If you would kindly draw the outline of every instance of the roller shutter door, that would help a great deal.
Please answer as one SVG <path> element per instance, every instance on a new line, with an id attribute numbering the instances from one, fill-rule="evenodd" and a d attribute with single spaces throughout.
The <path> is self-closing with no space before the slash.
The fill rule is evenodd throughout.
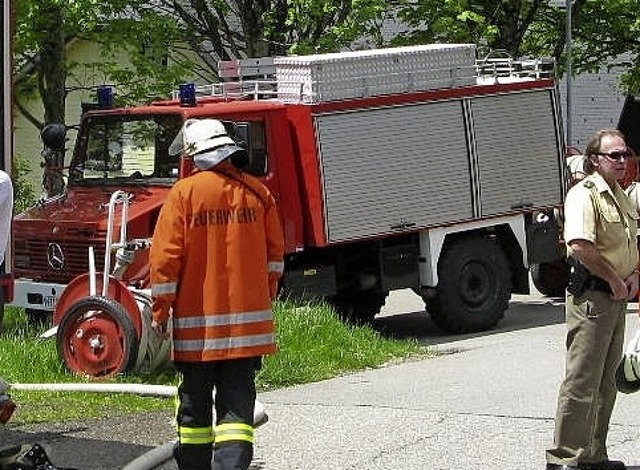
<path id="1" fill-rule="evenodd" d="M 361 110 L 353 112 L 320 115 L 316 117 L 324 196 L 327 239 L 334 242 L 394 232 L 471 218 L 472 210 L 468 149 L 461 100 L 453 100 L 395 107 Z"/>

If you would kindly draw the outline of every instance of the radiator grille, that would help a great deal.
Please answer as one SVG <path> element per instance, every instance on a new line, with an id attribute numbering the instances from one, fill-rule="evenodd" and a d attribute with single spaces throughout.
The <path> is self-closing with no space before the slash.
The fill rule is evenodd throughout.
<path id="1" fill-rule="evenodd" d="M 40 239 L 28 240 L 15 246 L 15 263 L 14 272 L 16 277 L 23 277 L 30 278 L 36 281 L 44 281 L 56 283 L 67 283 L 74 278 L 89 271 L 88 255 L 89 245 L 94 247 L 96 270 L 102 272 L 104 265 L 105 239 L 68 239 L 62 240 L 52 238 L 45 240 Z M 53 269 L 48 262 L 48 250 L 51 243 L 56 243 L 60 246 L 64 259 L 64 267 L 60 269 Z"/>

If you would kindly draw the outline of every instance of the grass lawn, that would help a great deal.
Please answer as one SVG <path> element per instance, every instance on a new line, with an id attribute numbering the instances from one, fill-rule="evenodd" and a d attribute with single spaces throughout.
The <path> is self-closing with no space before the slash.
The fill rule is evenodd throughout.
<path id="1" fill-rule="evenodd" d="M 265 358 L 263 367 L 257 378 L 258 389 L 263 391 L 322 380 L 362 369 L 380 367 L 390 362 L 430 354 L 428 350 L 420 346 L 417 341 L 387 339 L 369 327 L 348 325 L 339 320 L 330 308 L 321 303 L 295 304 L 286 300 L 274 304 L 279 350 L 277 354 Z M 11 390 L 11 394 L 19 406 L 11 422 L 17 424 L 34 423 L 173 409 L 173 400 L 112 393 L 89 393 Z M 23 310 L 7 308 L 3 331 L 0 337 L 0 376 L 10 383 L 45 383 L 90 382 L 85 378 L 76 376 L 68 372 L 57 357 L 55 338 L 43 341 L 37 337 L 44 330 L 28 326 Z M 176 385 L 179 377 L 170 369 L 149 375 L 129 373 L 107 380 L 116 383 L 144 383 Z"/>

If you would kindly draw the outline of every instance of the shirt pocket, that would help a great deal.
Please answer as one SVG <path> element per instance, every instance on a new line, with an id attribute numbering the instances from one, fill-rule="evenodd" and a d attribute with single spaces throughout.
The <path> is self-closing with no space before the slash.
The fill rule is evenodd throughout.
<path id="1" fill-rule="evenodd" d="M 640 216 L 635 208 L 630 208 L 626 210 L 627 216 L 631 223 L 635 224 L 637 226 L 639 219 L 640 221 Z"/>
<path id="2" fill-rule="evenodd" d="M 620 214 L 618 209 L 614 206 L 607 205 L 601 208 L 601 214 L 606 224 L 612 224 L 621 222 Z"/>

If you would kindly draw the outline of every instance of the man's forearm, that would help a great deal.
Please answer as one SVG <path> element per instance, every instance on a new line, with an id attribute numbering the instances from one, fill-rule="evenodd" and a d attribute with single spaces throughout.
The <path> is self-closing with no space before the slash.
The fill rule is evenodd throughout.
<path id="1" fill-rule="evenodd" d="M 595 246 L 591 243 L 586 241 L 581 241 L 579 242 L 575 242 L 570 245 L 574 255 L 589 271 L 593 275 L 601 278 L 610 283 L 613 283 L 622 280 L 613 268 L 599 252 Z"/>

